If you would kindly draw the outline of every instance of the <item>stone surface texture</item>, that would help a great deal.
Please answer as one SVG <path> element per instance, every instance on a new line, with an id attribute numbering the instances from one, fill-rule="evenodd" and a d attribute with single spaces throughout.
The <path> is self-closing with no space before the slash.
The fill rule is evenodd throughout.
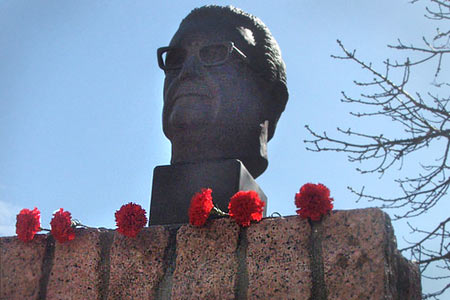
<path id="1" fill-rule="evenodd" d="M 110 269 L 109 292 L 108 299 L 153 299 L 158 285 L 164 274 L 164 256 L 169 240 L 169 232 L 164 226 L 154 226 L 143 229 L 135 239 L 127 237 L 115 232 L 110 254 Z"/>
<path id="2" fill-rule="evenodd" d="M 47 235 L 36 235 L 32 241 L 24 243 L 15 237 L 0 238 L 0 299 L 37 299 L 39 292 L 39 285 L 41 274 L 41 268 L 46 246 Z"/>
<path id="3" fill-rule="evenodd" d="M 248 243 L 247 257 L 248 275 L 248 299 L 309 299 L 311 292 L 310 261 L 308 251 L 308 241 L 311 229 L 307 221 L 295 216 L 284 218 L 269 218 L 257 224 L 250 226 L 247 231 Z"/>
<path id="4" fill-rule="evenodd" d="M 100 252 L 100 232 L 94 229 L 77 229 L 75 239 L 69 242 L 61 243 L 56 242 L 53 266 L 51 270 L 47 290 L 47 299 L 100 299 L 100 282 L 101 274 L 99 274 Z"/>
<path id="5" fill-rule="evenodd" d="M 205 227 L 200 228 L 189 225 L 184 225 L 178 230 L 177 237 L 176 267 L 173 276 L 172 299 L 234 299 L 234 289 L 238 265 L 236 254 L 238 244 L 239 226 L 229 219 L 220 219 L 212 221 L 208 221 Z"/>
<path id="6" fill-rule="evenodd" d="M 397 261 L 399 254 L 392 250 L 396 248 L 396 242 L 392 232 L 389 217 L 379 209 L 359 209 L 361 210 L 339 211 L 333 212 L 322 221 L 323 237 L 322 246 L 325 277 L 325 282 L 328 292 L 328 299 L 344 299 L 348 300 L 357 299 L 398 299 L 397 280 L 399 273 Z M 417 269 L 414 265 L 404 265 L 404 273 L 409 267 L 414 274 Z M 411 295 L 402 299 L 420 299 Z M 414 284 L 420 286 L 420 281 L 418 277 Z M 412 288 L 408 283 L 408 288 Z"/>
<path id="7" fill-rule="evenodd" d="M 135 239 L 123 236 L 113 231 L 90 229 L 76 229 L 76 239 L 61 245 L 47 235 L 37 235 L 33 241 L 25 243 L 14 237 L 0 237 L 0 300 L 46 299 L 213 299 L 303 299 L 352 300 L 356 299 L 385 300 L 421 300 L 420 277 L 417 266 L 403 258 L 398 251 L 389 217 L 379 209 L 361 209 L 345 211 L 335 211 L 311 228 L 311 224 L 297 216 L 278 218 L 267 218 L 244 229 L 227 218 L 207 221 L 206 226 L 200 228 L 189 225 L 173 226 L 153 226 L 143 229 Z M 317 290 L 327 292 L 326 296 L 318 295 Z"/>

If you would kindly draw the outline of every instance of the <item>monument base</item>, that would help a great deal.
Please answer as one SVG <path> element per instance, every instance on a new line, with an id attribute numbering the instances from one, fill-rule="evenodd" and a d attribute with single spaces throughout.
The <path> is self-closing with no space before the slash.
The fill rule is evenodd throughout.
<path id="1" fill-rule="evenodd" d="M 258 193 L 262 201 L 266 202 L 263 214 L 263 218 L 266 216 L 267 202 L 267 197 L 250 174 L 242 163 L 236 159 L 228 159 L 219 161 L 198 163 L 158 166 L 154 169 L 151 201 L 150 208 L 150 225 L 157 225 L 189 223 L 188 211 L 192 196 L 203 188 L 211 188 L 214 205 L 223 211 L 228 213 L 228 206 L 230 198 L 238 191 L 254 190 Z"/>

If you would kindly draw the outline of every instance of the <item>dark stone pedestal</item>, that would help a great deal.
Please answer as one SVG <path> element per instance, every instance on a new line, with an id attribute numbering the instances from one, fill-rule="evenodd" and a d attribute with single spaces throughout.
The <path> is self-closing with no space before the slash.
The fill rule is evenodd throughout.
<path id="1" fill-rule="evenodd" d="M 231 159 L 222 161 L 186 164 L 158 166 L 154 169 L 152 193 L 150 209 L 150 225 L 156 225 L 189 223 L 188 212 L 192 196 L 203 188 L 211 188 L 214 205 L 223 211 L 228 213 L 228 204 L 231 197 L 237 192 L 242 190 L 246 191 L 251 190 L 258 192 L 262 201 L 266 202 L 263 214 L 264 218 L 266 216 L 267 198 L 256 182 L 241 162 L 235 159 Z"/>

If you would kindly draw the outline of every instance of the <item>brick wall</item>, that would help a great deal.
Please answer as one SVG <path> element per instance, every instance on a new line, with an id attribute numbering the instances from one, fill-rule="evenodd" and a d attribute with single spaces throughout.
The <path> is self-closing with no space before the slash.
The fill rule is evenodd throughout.
<path id="1" fill-rule="evenodd" d="M 317 300 L 388 299 L 402 300 L 420 299 L 420 278 L 417 267 L 405 259 L 398 253 L 389 217 L 377 208 L 360 210 L 334 211 L 320 223 L 312 225 L 296 216 L 280 218 L 267 218 L 244 230 L 228 219 L 210 220 L 204 228 L 197 228 L 189 225 L 169 226 L 153 226 L 146 228 L 134 239 L 124 237 L 112 230 L 94 230 L 78 229 L 76 239 L 63 244 L 56 243 L 49 235 L 37 235 L 32 242 L 24 243 L 13 237 L 0 238 L 0 300 L 25 299 L 313 299 Z"/>

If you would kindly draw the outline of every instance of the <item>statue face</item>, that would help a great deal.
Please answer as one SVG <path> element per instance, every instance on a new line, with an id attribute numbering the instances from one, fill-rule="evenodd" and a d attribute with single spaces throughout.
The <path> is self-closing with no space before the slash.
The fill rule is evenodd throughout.
<path id="1" fill-rule="evenodd" d="M 245 59 L 245 53 L 238 51 L 252 42 L 252 34 L 250 30 L 239 28 L 219 28 L 207 24 L 195 23 L 182 26 L 174 36 L 170 44 L 175 49 L 167 54 L 166 63 L 173 63 L 181 68 L 166 71 L 164 91 L 163 129 L 165 134 L 171 141 L 188 136 L 194 140 L 212 140 L 216 139 L 234 141 L 238 142 L 239 136 L 245 136 L 248 131 L 254 132 L 258 135 L 259 124 L 264 123 L 264 104 L 269 97 L 269 90 L 266 83 L 251 69 Z M 226 45 L 230 45 L 231 41 L 235 47 L 228 56 L 223 52 Z"/>

